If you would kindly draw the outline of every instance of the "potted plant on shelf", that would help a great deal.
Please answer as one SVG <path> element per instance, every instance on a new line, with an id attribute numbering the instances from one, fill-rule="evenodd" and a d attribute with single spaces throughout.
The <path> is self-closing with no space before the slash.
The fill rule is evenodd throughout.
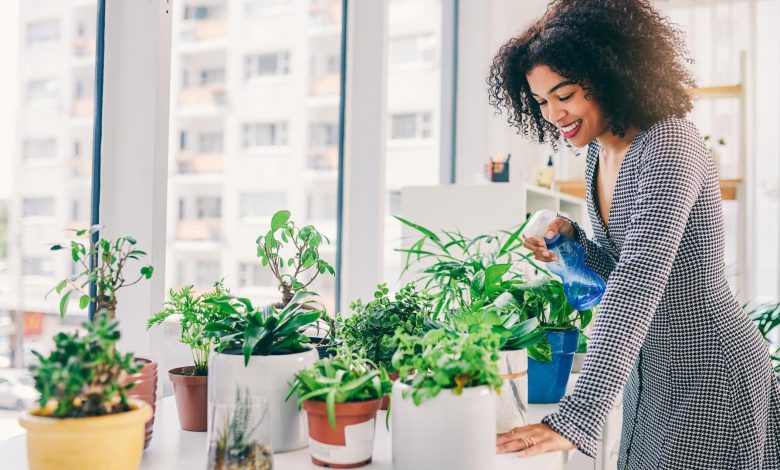
<path id="1" fill-rule="evenodd" d="M 234 402 L 229 404 L 221 404 L 215 407 L 215 419 L 209 450 L 208 470 L 271 470 L 273 466 L 273 451 L 267 437 L 268 419 L 268 412 L 267 403 L 261 397 L 253 396 L 248 389 L 237 388 Z"/>
<path id="2" fill-rule="evenodd" d="M 590 323 L 593 316 L 592 310 L 576 311 L 567 300 L 561 282 L 550 278 L 527 283 L 520 285 L 515 293 L 524 311 L 529 312 L 531 316 L 538 319 L 546 335 L 543 340 L 529 348 L 529 403 L 557 403 L 563 397 L 572 369 L 574 354 L 585 347 L 587 339 L 583 332 Z"/>
<path id="3" fill-rule="evenodd" d="M 769 303 L 759 304 L 749 311 L 749 316 L 755 323 L 760 332 L 767 342 L 769 347 L 772 348 L 771 334 L 780 328 L 780 302 L 774 303 Z M 774 366 L 775 377 L 780 381 L 780 347 L 774 346 L 771 356 Z"/>
<path id="4" fill-rule="evenodd" d="M 502 383 L 497 364 L 500 338 L 486 327 L 452 337 L 442 329 L 431 330 L 421 337 L 398 333 L 399 347 L 393 358 L 393 363 L 401 376 L 392 388 L 391 426 L 393 461 L 394 467 L 408 469 L 451 468 L 493 469 L 495 460 L 496 406 L 493 391 L 498 389 Z"/>
<path id="5" fill-rule="evenodd" d="M 78 272 L 71 276 L 60 281 L 53 290 L 60 295 L 59 311 L 63 317 L 73 296 L 78 296 L 79 308 L 84 309 L 93 301 L 96 305 L 95 311 L 115 319 L 118 306 L 117 293 L 121 290 L 151 278 L 154 268 L 150 265 L 142 265 L 139 269 L 139 274 L 131 280 L 125 278 L 128 263 L 137 262 L 146 256 L 145 252 L 137 248 L 137 241 L 131 236 L 119 237 L 113 240 L 101 239 L 93 242 L 92 237 L 101 227 L 95 225 L 89 229 L 75 231 L 76 238 L 85 238 L 86 242 L 73 240 L 65 244 L 56 244 L 51 247 L 51 251 L 69 250 Z M 157 362 L 150 358 L 135 357 L 142 365 L 141 370 L 126 379 L 135 385 L 128 395 L 132 398 L 137 398 L 149 403 L 154 411 L 155 407 L 157 383 Z M 148 446 L 152 436 L 154 415 L 146 425 L 146 435 L 145 446 Z M 94 284 L 96 288 L 94 297 L 89 294 L 89 284 Z"/>
<path id="6" fill-rule="evenodd" d="M 352 349 L 358 352 L 388 372 L 393 380 L 398 377 L 392 366 L 392 358 L 397 346 L 394 335 L 398 329 L 408 334 L 417 335 L 424 333 L 426 319 L 432 316 L 432 301 L 430 296 L 415 289 L 414 284 L 409 284 L 391 296 L 386 284 L 379 284 L 375 292 L 373 299 L 366 303 L 358 299 L 350 304 L 351 316 L 339 318 L 339 338 Z M 380 409 L 387 409 L 390 397 L 384 397 Z"/>
<path id="7" fill-rule="evenodd" d="M 300 227 L 290 220 L 291 214 L 289 210 L 280 210 L 272 216 L 270 229 L 257 238 L 257 255 L 260 259 L 262 266 L 269 268 L 277 283 L 282 296 L 281 301 L 275 304 L 276 309 L 283 309 L 293 300 L 296 293 L 309 290 L 309 286 L 321 275 L 335 275 L 334 269 L 319 253 L 323 244 L 329 244 L 329 239 L 312 225 Z M 315 335 L 310 337 L 320 356 L 325 357 L 335 342 L 335 329 L 333 319 L 325 313 L 316 324 Z M 323 310 L 321 306 L 306 306 Z"/>
<path id="8" fill-rule="evenodd" d="M 206 299 L 206 303 L 217 308 L 221 318 L 205 325 L 205 331 L 219 343 L 209 358 L 208 402 L 210 406 L 216 403 L 225 403 L 233 398 L 237 387 L 248 388 L 255 394 L 266 397 L 270 411 L 271 444 L 274 450 L 280 452 L 302 448 L 307 444 L 304 416 L 293 403 L 286 401 L 289 384 L 294 380 L 296 373 L 315 363 L 319 358 L 317 352 L 306 344 L 310 340 L 303 332 L 322 317 L 323 312 L 312 308 L 316 303 L 313 294 L 305 291 L 298 291 L 281 310 L 272 305 L 256 309 L 249 299 L 223 296 Z"/>
<path id="9" fill-rule="evenodd" d="M 83 323 L 84 333 L 59 333 L 54 338 L 54 349 L 47 357 L 35 352 L 40 364 L 33 369 L 36 390 L 40 393 L 37 407 L 22 414 L 19 424 L 27 430 L 27 451 L 30 470 L 73 470 L 107 468 L 119 470 L 134 470 L 139 468 L 144 445 L 143 428 L 152 415 L 151 407 L 143 401 L 129 398 L 127 392 L 133 385 L 126 382 L 127 376 L 135 373 L 140 367 L 131 354 L 122 354 L 116 351 L 115 345 L 119 338 L 118 323 L 101 312 L 92 323 Z"/>
<path id="10" fill-rule="evenodd" d="M 174 368 L 169 371 L 169 377 L 173 385 L 181 429 L 189 431 L 203 432 L 207 430 L 208 407 L 207 402 L 208 360 L 211 350 L 218 344 L 215 339 L 206 335 L 205 327 L 208 323 L 219 319 L 221 312 L 215 305 L 206 303 L 208 299 L 222 296 L 228 293 L 222 282 L 218 281 L 214 285 L 213 291 L 197 295 L 192 285 L 185 286 L 177 290 L 171 288 L 165 308 L 147 321 L 147 329 L 160 324 L 172 316 L 177 316 L 181 329 L 180 341 L 190 349 L 194 365 Z"/>
<path id="11" fill-rule="evenodd" d="M 385 370 L 379 368 L 371 361 L 357 354 L 346 346 L 342 346 L 334 357 L 325 358 L 297 374 L 287 399 L 296 393 L 299 408 L 303 407 L 307 411 L 311 458 L 314 464 L 334 468 L 355 468 L 371 463 L 376 414 L 382 398 L 390 392 L 392 383 Z"/>

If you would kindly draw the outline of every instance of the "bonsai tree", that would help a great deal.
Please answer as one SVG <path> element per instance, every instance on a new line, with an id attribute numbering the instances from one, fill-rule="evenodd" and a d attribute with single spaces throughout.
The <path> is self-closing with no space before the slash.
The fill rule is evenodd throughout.
<path id="1" fill-rule="evenodd" d="M 128 376 L 138 371 L 141 365 L 135 361 L 132 354 L 124 354 L 117 352 L 115 346 L 120 336 L 117 321 L 109 318 L 105 313 L 96 317 L 94 322 L 85 322 L 81 325 L 85 331 L 83 336 L 78 333 L 59 333 L 54 338 L 54 350 L 46 357 L 34 351 L 40 363 L 32 369 L 36 388 L 40 394 L 38 415 L 60 418 L 72 418 L 104 415 L 130 411 L 126 391 L 135 384 L 124 385 Z"/>
<path id="2" fill-rule="evenodd" d="M 261 430 L 262 421 L 266 419 L 267 413 L 257 416 L 253 407 L 252 399 L 249 390 L 237 389 L 232 415 L 225 416 L 210 448 L 209 469 L 214 470 L 272 470 L 273 454 L 271 447 L 258 431 Z"/>
<path id="3" fill-rule="evenodd" d="M 425 293 L 417 291 L 412 283 L 405 286 L 393 296 L 390 295 L 386 284 L 379 284 L 373 299 L 365 304 L 359 299 L 349 304 L 353 314 L 347 318 L 339 317 L 339 335 L 342 340 L 354 350 L 358 351 L 371 361 L 387 370 L 392 372 L 392 358 L 397 346 L 394 335 L 397 329 L 411 335 L 420 335 L 424 333 L 425 321 L 432 315 L 432 298 Z"/>
<path id="4" fill-rule="evenodd" d="M 279 210 L 272 217 L 270 230 L 257 238 L 257 255 L 261 260 L 262 265 L 269 268 L 278 283 L 282 298 L 276 308 L 283 308 L 290 303 L 297 292 L 305 291 L 314 281 L 318 276 L 327 273 L 334 276 L 335 272 L 328 262 L 321 258 L 319 250 L 323 243 L 329 244 L 329 239 L 321 233 L 312 225 L 298 227 L 290 218 L 290 210 Z"/>
<path id="5" fill-rule="evenodd" d="M 221 318 L 222 311 L 216 304 L 207 302 L 208 300 L 224 296 L 229 293 L 221 280 L 214 283 L 214 290 L 203 294 L 197 294 L 191 284 L 177 290 L 170 289 L 168 298 L 165 303 L 165 308 L 147 321 L 147 329 L 162 323 L 169 317 L 173 315 L 180 315 L 179 322 L 181 326 L 180 342 L 189 347 L 192 355 L 194 364 L 193 375 L 200 376 L 208 376 L 208 359 L 210 351 L 219 344 L 216 339 L 207 335 L 205 329 L 206 325 L 210 322 L 217 321 Z"/>
<path id="6" fill-rule="evenodd" d="M 288 401 L 291 396 L 297 393 L 299 410 L 306 400 L 324 401 L 327 405 L 328 417 L 331 429 L 336 430 L 336 404 L 373 400 L 381 398 L 390 392 L 392 384 L 385 370 L 379 368 L 370 360 L 362 357 L 344 345 L 338 351 L 335 356 L 322 359 L 310 367 L 298 373 L 287 397 Z"/>
<path id="7" fill-rule="evenodd" d="M 419 405 L 426 400 L 435 397 L 443 390 L 447 389 L 457 395 L 461 394 L 464 388 L 486 385 L 495 390 L 499 389 L 503 382 L 497 366 L 500 338 L 487 327 L 478 327 L 467 333 L 451 336 L 444 330 L 436 329 L 429 331 L 423 336 L 414 336 L 399 332 L 396 336 L 399 346 L 392 359 L 394 368 L 399 371 L 399 378 L 411 388 L 404 392 L 404 398 L 411 396 L 415 405 Z"/>
<path id="8" fill-rule="evenodd" d="M 218 343 L 217 351 L 239 351 L 244 355 L 245 366 L 253 355 L 265 355 L 295 353 L 306 350 L 304 344 L 310 341 L 302 332 L 322 317 L 324 312 L 311 307 L 316 302 L 312 293 L 304 291 L 298 291 L 286 306 L 280 309 L 273 305 L 260 308 L 254 307 L 249 299 L 225 295 L 206 299 L 205 304 L 216 308 L 221 318 L 207 322 L 204 328 L 205 332 Z"/>
<path id="9" fill-rule="evenodd" d="M 92 302 L 96 302 L 96 312 L 107 312 L 110 319 L 115 318 L 117 306 L 117 292 L 121 289 L 134 285 L 142 280 L 151 278 L 154 268 L 150 265 L 141 266 L 138 276 L 131 280 L 126 280 L 124 270 L 129 260 L 139 260 L 146 256 L 145 252 L 136 248 L 136 240 L 129 236 L 120 237 L 114 240 L 101 239 L 96 242 L 92 242 L 92 235 L 99 230 L 100 226 L 94 226 L 87 230 L 79 230 L 75 232 L 76 237 L 86 238 L 86 242 L 74 240 L 67 244 L 56 244 L 51 247 L 51 251 L 70 249 L 71 258 L 80 270 L 77 274 L 62 280 L 53 288 L 61 297 L 59 307 L 60 315 L 65 316 L 71 297 L 75 294 L 79 296 L 79 308 L 84 309 Z M 92 282 L 96 285 L 96 294 L 93 298 L 89 293 L 89 286 Z M 90 260 L 94 261 L 91 267 Z"/>

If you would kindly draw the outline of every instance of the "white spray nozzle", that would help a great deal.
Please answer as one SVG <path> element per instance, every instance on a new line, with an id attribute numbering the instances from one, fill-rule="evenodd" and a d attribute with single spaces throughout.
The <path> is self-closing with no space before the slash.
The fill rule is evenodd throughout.
<path id="1" fill-rule="evenodd" d="M 556 212 L 547 209 L 543 209 L 533 214 L 528 224 L 523 231 L 523 235 L 543 238 L 547 234 L 549 225 L 558 217 Z"/>

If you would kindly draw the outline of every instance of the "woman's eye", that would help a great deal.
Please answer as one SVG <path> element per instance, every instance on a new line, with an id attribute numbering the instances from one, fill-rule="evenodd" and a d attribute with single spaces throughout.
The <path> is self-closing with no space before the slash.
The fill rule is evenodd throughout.
<path id="1" fill-rule="evenodd" d="M 570 99 L 574 94 L 574 92 L 573 92 L 568 95 L 559 98 L 560 101 L 566 101 Z"/>
<path id="2" fill-rule="evenodd" d="M 540 107 L 545 105 L 548 103 L 545 101 L 538 102 L 540 101 L 538 101 L 537 103 Z"/>

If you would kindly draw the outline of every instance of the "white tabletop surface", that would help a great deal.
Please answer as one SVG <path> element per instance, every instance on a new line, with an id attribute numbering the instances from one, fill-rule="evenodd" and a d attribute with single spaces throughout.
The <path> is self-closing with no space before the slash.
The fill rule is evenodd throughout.
<path id="1" fill-rule="evenodd" d="M 174 397 L 166 397 L 158 402 L 153 437 L 149 448 L 145 450 L 141 470 L 206 470 L 207 434 L 180 430 Z M 549 453 L 523 459 L 515 454 L 503 454 L 496 457 L 495 470 L 563 470 L 572 455 L 575 451 Z M 391 436 L 385 425 L 385 412 L 380 410 L 377 423 L 372 464 L 360 468 L 368 470 L 383 469 L 392 470 Z M 0 468 L 11 470 L 28 470 L 26 452 L 26 435 L 20 435 L 0 443 Z M 295 451 L 274 454 L 274 470 L 320 470 L 324 468 L 312 464 L 308 448 Z M 528 423 L 539 422 L 546 415 L 557 411 L 557 404 L 545 405 L 533 405 L 529 406 Z M 572 374 L 567 389 L 570 394 L 578 374 Z M 449 470 L 447 469 L 424 469 L 428 470 Z"/>

